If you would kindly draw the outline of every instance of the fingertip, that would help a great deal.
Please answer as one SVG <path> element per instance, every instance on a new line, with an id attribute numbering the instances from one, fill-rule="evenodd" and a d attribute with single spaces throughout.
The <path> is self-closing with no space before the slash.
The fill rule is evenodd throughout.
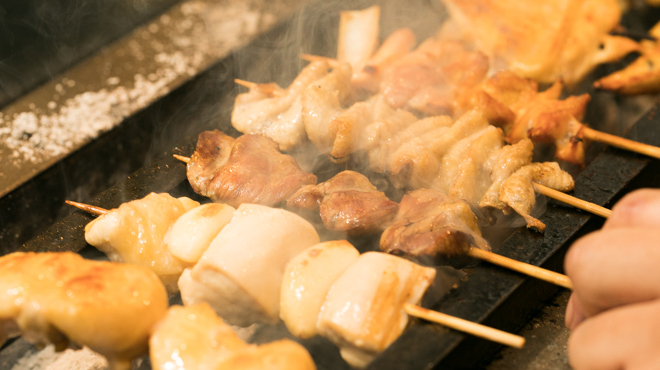
<path id="1" fill-rule="evenodd" d="M 660 225 L 660 190 L 654 189 L 641 189 L 630 193 L 623 197 L 620 201 L 616 203 L 612 209 L 612 214 L 608 219 L 603 227 L 604 228 L 626 227 L 629 226 Z"/>
<path id="2" fill-rule="evenodd" d="M 574 292 L 570 297 L 567 306 L 565 317 L 565 325 L 568 329 L 572 331 L 576 329 L 577 327 L 585 318 L 584 314 L 579 304 L 578 299 Z"/>

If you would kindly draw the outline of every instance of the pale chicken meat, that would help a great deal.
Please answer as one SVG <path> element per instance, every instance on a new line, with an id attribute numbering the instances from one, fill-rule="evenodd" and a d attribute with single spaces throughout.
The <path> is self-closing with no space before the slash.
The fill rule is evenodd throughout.
<path id="1" fill-rule="evenodd" d="M 229 369 L 236 370 L 260 369 L 285 370 L 311 370 L 316 368 L 310 355 L 301 345 L 286 339 L 262 345 L 250 345 L 241 340 L 229 325 L 224 322 L 206 303 L 188 306 L 172 306 L 163 319 L 156 324 L 152 332 L 149 342 L 151 364 L 154 370 L 182 370 L 186 369 L 205 370 Z"/>
<path id="2" fill-rule="evenodd" d="M 545 162 L 543 163 L 533 163 L 522 167 L 512 174 L 503 184 L 500 193 L 500 200 L 506 204 L 525 219 L 529 228 L 534 228 L 542 232 L 545 228 L 545 224 L 530 215 L 535 203 L 535 193 L 533 182 L 564 192 L 571 191 L 574 186 L 574 180 L 570 175 L 561 169 L 556 162 Z"/>
<path id="3" fill-rule="evenodd" d="M 505 181 L 516 171 L 520 168 L 531 163 L 534 149 L 530 139 L 524 139 L 512 145 L 506 145 L 492 153 L 491 158 L 486 162 L 489 169 L 491 184 L 486 191 L 479 203 L 479 208 L 492 208 L 507 211 L 508 207 L 500 198 L 500 192 Z"/>
<path id="4" fill-rule="evenodd" d="M 371 234 L 382 231 L 391 221 L 396 213 L 398 205 L 389 199 L 372 184 L 367 177 L 357 172 L 351 171 L 343 171 L 327 181 L 319 184 L 303 187 L 287 201 L 287 207 L 294 210 L 303 209 L 319 212 L 324 225 L 330 230 L 345 231 L 351 235 Z"/>
<path id="5" fill-rule="evenodd" d="M 328 292 L 319 317 L 318 326 L 319 333 L 328 338 L 339 346 L 342 357 L 352 366 L 361 368 L 366 366 L 376 356 L 398 338 L 408 324 L 408 317 L 403 308 L 404 303 L 418 304 L 428 288 L 432 283 L 436 273 L 434 269 L 421 266 L 401 258 L 377 252 L 367 252 L 360 256 L 332 285 Z"/>
<path id="6" fill-rule="evenodd" d="M 297 337 L 304 338 L 310 338 L 318 334 L 317 327 L 317 321 L 327 294 L 335 280 L 351 265 L 358 259 L 359 253 L 357 249 L 344 239 L 335 241 L 329 241 L 312 246 L 300 253 L 287 264 L 282 284 L 280 300 L 280 316 L 290 332 Z"/>
<path id="7" fill-rule="evenodd" d="M 443 28 L 442 35 L 446 38 L 458 38 L 482 51 L 491 58 L 495 71 L 507 69 L 521 76 L 545 83 L 552 83 L 559 78 L 573 86 L 599 64 L 615 61 L 638 48 L 635 42 L 625 37 L 608 35 L 620 22 L 621 11 L 617 0 L 549 0 L 528 2 L 493 0 L 443 0 L 450 14 L 450 20 Z"/>
<path id="8" fill-rule="evenodd" d="M 190 265 L 194 265 L 217 235 L 230 221 L 235 210 L 233 207 L 224 204 L 214 203 L 208 203 L 192 209 L 179 217 L 169 230 L 165 236 L 165 242 L 171 254 Z"/>
<path id="9" fill-rule="evenodd" d="M 455 177 L 448 190 L 447 194 L 451 197 L 457 199 L 462 199 L 476 207 L 488 189 L 492 184 L 491 174 L 492 170 L 491 164 L 489 160 L 493 153 L 501 149 L 504 143 L 504 138 L 502 130 L 491 125 L 472 143 L 458 166 L 458 170 Z"/>
<path id="10" fill-rule="evenodd" d="M 303 142 L 306 136 L 302 118 L 301 102 L 300 98 L 303 91 L 309 86 L 328 74 L 330 67 L 326 61 L 316 61 L 305 67 L 287 89 L 280 89 L 276 86 L 266 89 L 259 85 L 253 88 L 247 93 L 239 94 L 236 98 L 231 119 L 233 127 L 245 134 L 259 134 L 267 136 L 276 142 L 281 150 L 288 150 Z"/>
<path id="11" fill-rule="evenodd" d="M 450 198 L 446 195 L 440 192 L 428 189 L 421 189 L 410 192 L 403 197 L 395 220 L 383 233 L 380 240 L 380 249 L 384 252 L 402 256 L 430 265 L 447 265 L 460 266 L 468 260 L 462 256 L 471 248 L 490 250 L 488 243 L 482 238 L 477 219 L 467 202 Z"/>
<path id="12" fill-rule="evenodd" d="M 85 228 L 85 238 L 88 243 L 105 253 L 113 261 L 140 265 L 152 269 L 162 280 L 169 292 L 177 292 L 177 281 L 186 266 L 184 262 L 173 255 L 169 250 L 165 241 L 165 237 L 169 230 L 179 217 L 200 204 L 185 197 L 175 198 L 167 194 L 151 193 L 144 198 L 125 203 L 90 222 Z"/>
<path id="13" fill-rule="evenodd" d="M 243 135 L 234 140 L 217 130 L 202 132 L 199 136 L 196 149 L 187 166 L 187 177 L 194 191 L 201 195 L 211 198 L 214 202 L 223 203 L 236 207 L 243 203 L 250 203 L 274 206 L 284 201 L 302 186 L 316 183 L 316 176 L 301 169 L 293 157 L 280 153 L 275 142 L 263 135 Z"/>
<path id="14" fill-rule="evenodd" d="M 111 370 L 127 370 L 131 368 L 131 361 L 147 352 L 150 329 L 166 312 L 168 304 L 167 293 L 159 278 L 148 268 L 141 266 L 83 259 L 80 255 L 69 252 L 57 253 L 13 253 L 0 258 L 0 342 L 4 343 L 7 338 L 20 333 L 29 341 L 41 346 L 52 342 L 59 351 L 65 349 L 71 342 L 87 347 L 106 357 Z"/>
<path id="15" fill-rule="evenodd" d="M 415 137 L 401 145 L 394 153 L 391 158 L 390 169 L 390 175 L 395 185 L 399 187 L 406 187 L 419 188 L 430 187 L 440 172 L 443 158 L 452 148 L 465 139 L 481 133 L 490 126 L 481 111 L 474 110 L 466 113 L 450 126 L 443 125 L 428 132 L 421 136 Z M 444 181 L 450 182 L 453 177 Z"/>
<path id="16" fill-rule="evenodd" d="M 280 290 L 286 264 L 295 256 L 308 247 L 319 243 L 319 236 L 311 224 L 299 216 L 289 211 L 252 204 L 242 204 L 235 212 L 230 222 L 223 228 L 193 268 L 186 269 L 179 280 L 182 300 L 186 305 L 207 302 L 224 320 L 233 325 L 247 326 L 257 322 L 277 322 L 279 318 L 279 308 Z"/>

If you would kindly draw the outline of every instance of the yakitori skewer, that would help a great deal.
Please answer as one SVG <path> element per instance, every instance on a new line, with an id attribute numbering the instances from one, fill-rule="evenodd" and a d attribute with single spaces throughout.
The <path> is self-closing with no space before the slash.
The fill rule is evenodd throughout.
<path id="1" fill-rule="evenodd" d="M 404 303 L 404 309 L 408 315 L 418 317 L 433 322 L 482 338 L 519 349 L 523 347 L 525 343 L 525 339 L 520 336 L 512 334 L 479 324 L 418 306 L 407 303 Z"/>
<path id="2" fill-rule="evenodd" d="M 476 323 L 471 322 L 434 311 L 415 305 L 406 303 L 404 308 L 408 314 L 441 324 L 450 328 L 493 341 L 498 343 L 516 348 L 523 348 L 525 341 L 524 337 L 512 334 Z M 106 214 L 109 211 L 103 208 L 82 203 L 67 200 L 65 203 L 97 216 Z"/>
<path id="3" fill-rule="evenodd" d="M 582 139 L 604 143 L 615 147 L 660 159 L 660 147 L 654 146 L 631 140 L 614 135 L 595 130 L 584 125 L 581 126 L 578 136 Z M 331 65 L 338 65 L 338 60 L 328 57 L 306 54 L 301 54 L 299 58 L 310 62 L 323 61 L 328 63 Z"/>
<path id="4" fill-rule="evenodd" d="M 544 186 L 538 183 L 534 183 L 535 190 L 539 193 L 554 199 L 565 203 L 599 216 L 607 218 L 611 213 L 611 211 L 598 205 L 580 199 Z M 173 157 L 182 162 L 187 163 L 191 160 L 189 157 L 173 154 Z"/>

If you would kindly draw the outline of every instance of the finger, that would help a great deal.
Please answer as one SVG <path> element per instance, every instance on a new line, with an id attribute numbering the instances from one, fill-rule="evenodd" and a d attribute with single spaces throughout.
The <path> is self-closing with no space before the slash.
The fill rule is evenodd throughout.
<path id="1" fill-rule="evenodd" d="M 583 322 L 586 318 L 578 300 L 577 295 L 572 293 L 567 304 L 567 307 L 565 315 L 565 326 L 571 330 L 573 330 L 582 322 Z"/>
<path id="2" fill-rule="evenodd" d="M 658 265 L 660 258 L 660 232 L 651 232 L 646 228 L 616 228 L 592 233 L 576 241 L 569 250 L 565 259 L 565 271 L 574 284 L 574 294 L 584 315 L 588 317 L 613 307 L 660 298 L 660 269 Z"/>
<path id="3" fill-rule="evenodd" d="M 624 227 L 640 227 L 647 226 L 656 228 L 660 227 L 660 190 L 644 189 L 630 193 L 616 203 L 612 210 L 612 214 L 605 223 L 604 229 Z"/>
<path id="4" fill-rule="evenodd" d="M 660 301 L 654 301 L 630 305 L 608 311 L 587 320 L 577 327 L 569 339 L 568 346 L 569 361 L 574 370 L 587 370 L 596 369 L 600 370 L 617 369 L 660 369 L 660 329 Z"/>

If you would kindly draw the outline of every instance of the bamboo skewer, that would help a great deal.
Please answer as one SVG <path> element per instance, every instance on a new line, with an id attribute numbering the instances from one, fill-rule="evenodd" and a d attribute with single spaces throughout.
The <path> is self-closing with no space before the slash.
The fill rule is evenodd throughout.
<path id="1" fill-rule="evenodd" d="M 65 200 L 65 203 L 72 206 L 87 212 L 93 215 L 98 216 L 106 214 L 108 212 L 106 209 L 99 207 L 82 203 L 72 201 L 68 200 Z"/>
<path id="2" fill-rule="evenodd" d="M 526 263 L 511 259 L 491 252 L 476 248 L 471 248 L 467 253 L 468 256 L 488 262 L 517 272 L 572 290 L 573 286 L 572 282 L 568 276 Z"/>
<path id="3" fill-rule="evenodd" d="M 600 142 L 623 149 L 649 156 L 660 160 L 660 147 L 653 146 L 606 133 L 595 130 L 585 126 L 582 126 L 581 133 L 584 139 Z"/>
<path id="4" fill-rule="evenodd" d="M 188 162 L 189 164 L 190 158 L 188 157 L 182 156 L 177 154 L 173 154 L 173 157 L 178 160 L 187 164 Z"/>
<path id="5" fill-rule="evenodd" d="M 602 217 L 607 218 L 611 215 L 612 211 L 608 209 L 592 203 L 580 199 L 537 183 L 533 183 L 535 191 L 539 193 L 573 206 Z"/>
<path id="6" fill-rule="evenodd" d="M 404 308 L 407 313 L 412 316 L 418 317 L 441 324 L 454 329 L 502 344 L 517 348 L 522 348 L 525 342 L 524 338 L 519 336 L 465 320 L 421 307 L 413 304 L 405 303 Z M 109 211 L 103 208 L 82 203 L 66 200 L 65 203 L 94 215 L 98 216 L 106 214 Z"/>
<path id="7" fill-rule="evenodd" d="M 286 95 L 286 92 L 280 88 L 280 87 L 273 83 L 264 84 L 260 84 L 252 82 L 239 79 L 234 79 L 234 82 L 239 85 L 252 89 L 255 88 L 261 90 L 261 92 L 275 96 L 281 97 Z"/>
<path id="8" fill-rule="evenodd" d="M 404 309 L 408 315 L 417 317 L 443 325 L 453 329 L 461 331 L 482 338 L 512 347 L 520 349 L 524 346 L 526 340 L 522 337 L 483 325 L 431 310 L 415 305 L 408 303 L 404 303 Z"/>

